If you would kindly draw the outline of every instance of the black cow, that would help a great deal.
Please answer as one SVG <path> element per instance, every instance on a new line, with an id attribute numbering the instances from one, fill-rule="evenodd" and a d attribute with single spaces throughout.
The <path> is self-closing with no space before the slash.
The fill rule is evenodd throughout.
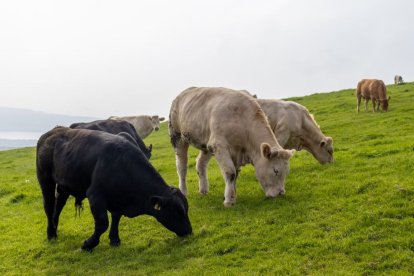
<path id="1" fill-rule="evenodd" d="M 121 132 L 125 132 L 131 135 L 133 139 L 147 158 L 150 159 L 151 155 L 152 148 L 152 144 L 147 148 L 142 139 L 138 136 L 136 131 L 134 127 L 131 123 L 125 121 L 113 120 L 99 120 L 87 123 L 75 123 L 69 126 L 73 129 L 87 129 L 104 131 L 113 134 L 117 134 Z"/>
<path id="2" fill-rule="evenodd" d="M 149 162 L 139 148 L 127 138 L 129 134 L 123 133 L 116 135 L 100 131 L 81 129 L 72 129 L 64 127 L 56 127 L 40 137 L 37 146 L 36 162 L 37 176 L 42 191 L 45 211 L 48 220 L 47 235 L 49 240 L 57 237 L 57 231 L 59 216 L 70 194 L 76 198 L 75 204 L 79 207 L 84 197 L 88 198 L 95 223 L 95 231 L 83 244 L 82 249 L 91 250 L 99 244 L 99 238 L 107 229 L 109 225 L 107 211 L 113 216 L 109 235 L 110 244 L 116 246 L 120 244 L 118 225 L 122 215 L 132 218 L 142 214 L 150 215 L 154 217 L 168 229 L 174 232 L 179 236 L 184 236 L 192 233 L 192 229 L 188 214 L 188 204 L 186 198 L 177 188 L 168 186 L 160 175 Z"/>

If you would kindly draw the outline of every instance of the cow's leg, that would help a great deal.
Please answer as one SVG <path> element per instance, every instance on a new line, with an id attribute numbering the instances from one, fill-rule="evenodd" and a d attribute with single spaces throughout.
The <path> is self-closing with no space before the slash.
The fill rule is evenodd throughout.
<path id="1" fill-rule="evenodd" d="M 121 217 L 122 216 L 118 213 L 112 213 L 111 215 L 112 217 L 110 231 L 109 235 L 110 243 L 111 246 L 119 246 L 121 242 L 120 238 L 119 237 L 119 233 L 118 228 Z"/>
<path id="2" fill-rule="evenodd" d="M 212 154 L 206 151 L 200 151 L 196 161 L 196 168 L 199 179 L 199 192 L 204 195 L 208 193 L 209 189 L 209 186 L 207 172 L 208 163 L 212 156 Z"/>
<path id="3" fill-rule="evenodd" d="M 373 97 L 371 100 L 372 100 L 373 108 L 373 112 L 376 112 L 376 101 Z"/>
<path id="4" fill-rule="evenodd" d="M 229 153 L 226 149 L 217 148 L 217 149 L 214 153 L 218 162 L 223 176 L 225 181 L 224 203 L 223 203 L 225 207 L 230 207 L 234 205 L 236 201 L 236 185 L 237 171 Z"/>
<path id="5" fill-rule="evenodd" d="M 357 110 L 358 114 L 360 110 L 361 96 L 359 95 L 357 95 Z"/>
<path id="6" fill-rule="evenodd" d="M 365 98 L 365 112 L 369 111 L 368 110 L 368 106 L 369 98 Z"/>
<path id="7" fill-rule="evenodd" d="M 92 214 L 94 218 L 95 224 L 95 229 L 93 234 L 86 240 L 84 242 L 82 249 L 90 251 L 99 244 L 99 240 L 101 235 L 107 230 L 109 223 L 107 213 L 107 206 L 105 200 L 102 196 L 92 195 L 88 197 Z"/>
<path id="8" fill-rule="evenodd" d="M 58 226 L 59 218 L 62 210 L 66 203 L 69 196 L 69 193 L 67 193 L 61 190 L 58 185 L 57 190 L 55 206 L 54 214 L 53 218 L 54 222 L 54 224 L 57 231 Z"/>
<path id="9" fill-rule="evenodd" d="M 47 231 L 47 237 L 49 240 L 57 238 L 57 231 L 53 219 L 55 207 L 55 194 L 56 184 L 52 177 L 46 173 L 37 172 L 39 182 L 41 187 L 43 198 L 43 202 L 45 213 L 47 217 L 48 222 Z"/>
<path id="10" fill-rule="evenodd" d="M 179 178 L 179 188 L 184 195 L 187 196 L 188 192 L 187 191 L 186 178 L 187 172 L 188 154 L 188 150 L 189 144 L 181 140 L 177 144 L 175 148 L 176 156 L 176 163 L 177 171 Z"/>

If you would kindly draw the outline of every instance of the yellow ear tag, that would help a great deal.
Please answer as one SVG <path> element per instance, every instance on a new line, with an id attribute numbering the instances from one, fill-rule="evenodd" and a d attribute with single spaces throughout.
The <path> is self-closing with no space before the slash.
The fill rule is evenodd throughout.
<path id="1" fill-rule="evenodd" d="M 160 209 L 161 211 L 161 205 L 158 204 L 160 203 L 156 203 L 154 207 L 154 209 L 159 211 Z"/>

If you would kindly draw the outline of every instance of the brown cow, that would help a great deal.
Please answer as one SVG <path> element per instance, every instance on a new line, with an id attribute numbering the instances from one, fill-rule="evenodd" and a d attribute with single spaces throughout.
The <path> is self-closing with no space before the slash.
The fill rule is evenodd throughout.
<path id="1" fill-rule="evenodd" d="M 258 102 L 268 118 L 271 127 L 280 145 L 286 149 L 292 149 L 301 150 L 302 148 L 308 151 L 322 164 L 333 162 L 333 141 L 331 137 L 326 137 L 322 132 L 313 117 L 305 107 L 297 103 L 290 101 L 267 99 L 257 99 Z"/>
<path id="2" fill-rule="evenodd" d="M 370 98 L 373 103 L 373 112 L 379 111 L 379 106 L 381 105 L 383 111 L 388 111 L 388 104 L 390 97 L 387 98 L 386 87 L 382 80 L 370 79 L 362 79 L 358 84 L 356 92 L 357 100 L 357 111 L 358 113 L 360 110 L 361 97 L 365 99 L 365 111 L 369 110 L 368 109 L 368 102 Z"/>
<path id="3" fill-rule="evenodd" d="M 285 178 L 289 171 L 289 159 L 293 154 L 295 150 L 285 150 L 278 143 L 270 127 L 266 116 L 255 99 L 237 91 L 225 88 L 200 88 L 192 87 L 185 90 L 175 98 L 171 106 L 170 115 L 169 130 L 171 141 L 176 153 L 176 161 L 180 190 L 187 195 L 186 179 L 187 167 L 187 152 L 190 144 L 200 149 L 196 166 L 199 178 L 199 191 L 203 194 L 208 193 L 207 165 L 211 157 L 215 156 L 222 172 L 226 185 L 224 196 L 224 207 L 230 207 L 236 202 L 236 180 L 241 166 L 249 163 L 254 165 L 257 177 L 267 197 L 274 197 L 285 192 L 284 185 Z"/>

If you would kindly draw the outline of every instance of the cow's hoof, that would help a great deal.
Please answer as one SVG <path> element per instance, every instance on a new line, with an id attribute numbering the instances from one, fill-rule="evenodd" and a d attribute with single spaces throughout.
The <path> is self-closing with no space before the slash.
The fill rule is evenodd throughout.
<path id="1" fill-rule="evenodd" d="M 207 195 L 209 191 L 207 190 L 200 190 L 199 193 L 204 196 L 205 195 Z"/>
<path id="2" fill-rule="evenodd" d="M 81 248 L 83 248 L 81 249 L 87 251 L 91 252 L 95 246 L 96 247 L 99 243 L 99 241 L 96 242 L 95 240 L 91 239 L 86 239 L 84 243 Z"/>
<path id="3" fill-rule="evenodd" d="M 112 239 L 114 240 L 110 240 L 110 246 L 115 247 L 116 247 L 120 246 L 121 242 L 121 240 L 119 239 Z"/>
<path id="4" fill-rule="evenodd" d="M 56 228 L 48 227 L 47 232 L 47 236 L 48 240 L 52 240 L 57 238 L 57 232 Z"/>
<path id="5" fill-rule="evenodd" d="M 90 247 L 85 246 L 85 243 L 81 248 L 82 250 L 88 252 L 92 252 L 93 248 L 88 248 Z"/>
<path id="6" fill-rule="evenodd" d="M 57 235 L 56 234 L 50 235 L 48 233 L 48 237 L 47 237 L 49 241 L 56 240 L 57 239 Z"/>
<path id="7" fill-rule="evenodd" d="M 229 208 L 234 206 L 235 204 L 235 202 L 224 202 L 223 204 L 225 208 Z"/>

